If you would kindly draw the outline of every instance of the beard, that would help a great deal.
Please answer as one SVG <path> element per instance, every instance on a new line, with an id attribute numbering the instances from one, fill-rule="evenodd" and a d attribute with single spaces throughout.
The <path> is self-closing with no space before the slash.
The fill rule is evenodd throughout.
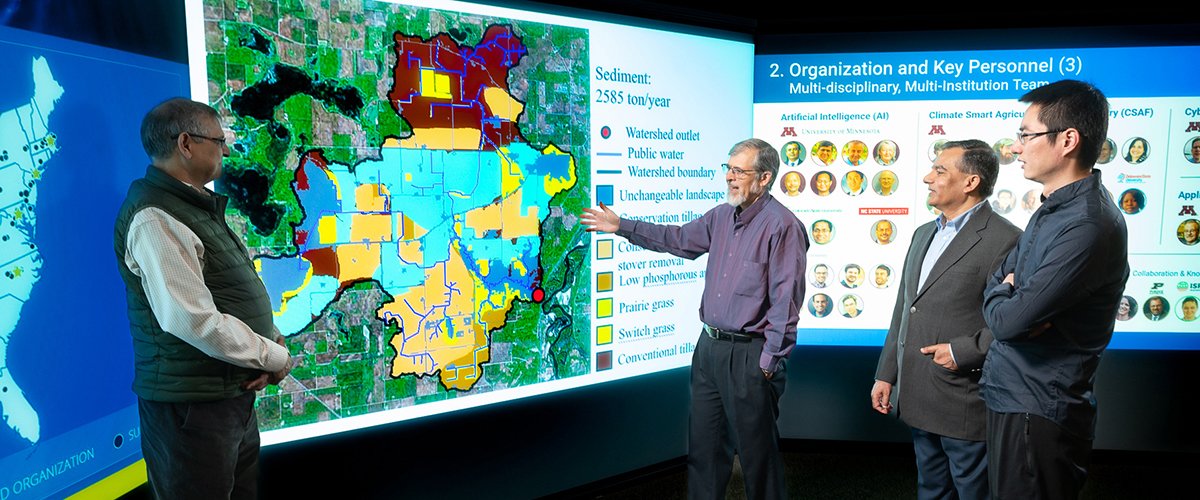
<path id="1" fill-rule="evenodd" d="M 752 197 L 756 201 L 766 189 L 760 190 L 757 184 L 750 184 L 749 192 L 740 189 L 735 193 L 732 189 L 727 190 L 726 203 L 731 206 L 736 208 L 739 207 Z"/>

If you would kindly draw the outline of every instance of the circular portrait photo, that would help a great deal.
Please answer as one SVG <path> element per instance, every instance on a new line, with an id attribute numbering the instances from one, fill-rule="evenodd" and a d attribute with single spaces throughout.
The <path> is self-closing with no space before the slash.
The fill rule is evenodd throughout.
<path id="1" fill-rule="evenodd" d="M 889 196 L 894 193 L 898 186 L 898 179 L 895 173 L 890 170 L 882 170 L 873 177 L 872 184 L 873 190 L 878 194 L 882 196 Z"/>
<path id="2" fill-rule="evenodd" d="M 827 264 L 821 263 L 817 263 L 812 269 L 809 274 L 809 280 L 814 288 L 825 288 L 829 286 L 830 270 Z"/>
<path id="3" fill-rule="evenodd" d="M 1012 163 L 1017 160 L 1017 155 L 1013 152 L 1012 147 L 1014 143 L 1014 140 L 1010 138 L 1004 138 L 997 141 L 992 147 L 997 155 L 1000 165 L 1007 165 Z"/>
<path id="4" fill-rule="evenodd" d="M 841 185 L 843 191 L 850 196 L 857 196 L 863 193 L 865 189 L 864 179 L 864 175 L 861 171 L 855 170 L 850 170 L 844 176 Z"/>
<path id="5" fill-rule="evenodd" d="M 1169 305 L 1166 299 L 1161 296 L 1152 296 L 1146 300 L 1143 308 L 1143 312 L 1146 317 L 1152 321 L 1159 321 L 1164 319 L 1168 316 L 1169 310 Z"/>
<path id="6" fill-rule="evenodd" d="M 889 266 L 881 264 L 875 267 L 873 273 L 872 285 L 879 289 L 887 288 L 891 284 L 893 272 Z"/>
<path id="7" fill-rule="evenodd" d="M 848 264 L 843 268 L 841 284 L 848 288 L 856 288 L 861 285 L 864 277 L 862 267 L 856 264 Z"/>
<path id="8" fill-rule="evenodd" d="M 873 150 L 873 156 L 875 161 L 880 165 L 885 166 L 889 166 L 897 161 L 899 154 L 899 150 L 898 146 L 894 141 L 888 140 L 884 140 L 877 143 Z"/>
<path id="9" fill-rule="evenodd" d="M 808 310 L 814 317 L 821 318 L 828 316 L 831 311 L 831 298 L 827 295 L 823 293 L 817 293 L 810 298 L 808 305 Z"/>
<path id="10" fill-rule="evenodd" d="M 824 245 L 830 243 L 834 235 L 834 231 L 832 223 L 827 220 L 822 219 L 813 222 L 809 231 L 815 244 Z"/>
<path id="11" fill-rule="evenodd" d="M 844 317 L 851 318 L 857 317 L 863 311 L 863 304 L 861 298 L 854 294 L 848 294 L 841 297 L 839 304 L 839 311 Z"/>
<path id="12" fill-rule="evenodd" d="M 813 175 L 811 182 L 812 190 L 817 196 L 826 196 L 830 195 L 836 182 L 836 178 L 831 172 L 825 171 L 820 171 Z"/>
<path id="13" fill-rule="evenodd" d="M 935 161 L 944 148 L 947 140 L 936 140 L 930 147 L 928 153 L 930 161 Z"/>
<path id="14" fill-rule="evenodd" d="M 1185 149 L 1184 154 L 1186 159 L 1190 162 L 1196 164 L 1200 164 L 1200 136 L 1196 136 L 1188 140 L 1185 144 Z"/>
<path id="15" fill-rule="evenodd" d="M 781 189 L 784 195 L 791 197 L 797 196 L 805 189 L 805 179 L 798 171 L 790 171 L 783 174 L 780 184 Z"/>
<path id="16" fill-rule="evenodd" d="M 1010 213 L 1015 207 L 1016 203 L 1015 194 L 1010 190 L 1005 189 L 997 191 L 995 198 L 992 202 L 992 207 L 995 212 L 1002 215 Z"/>
<path id="17" fill-rule="evenodd" d="M 1022 209 L 1029 213 L 1032 213 L 1038 209 L 1042 204 L 1041 191 L 1037 189 L 1031 189 L 1024 194 L 1021 200 Z"/>
<path id="18" fill-rule="evenodd" d="M 1177 313 L 1180 320 L 1187 322 L 1194 322 L 1197 318 L 1198 299 L 1194 296 L 1186 296 L 1177 303 Z"/>
<path id="19" fill-rule="evenodd" d="M 1196 219 L 1187 219 L 1180 224 L 1177 229 L 1177 237 L 1183 245 L 1193 246 L 1200 242 L 1200 220 Z"/>
<path id="20" fill-rule="evenodd" d="M 1141 190 L 1132 188 L 1123 191 L 1118 200 L 1118 205 L 1122 211 L 1127 214 L 1136 214 L 1140 212 L 1145 208 L 1146 200 L 1145 194 Z"/>
<path id="21" fill-rule="evenodd" d="M 824 166 L 831 165 L 837 158 L 837 148 L 832 142 L 826 141 L 820 141 L 813 145 L 812 150 L 814 161 L 818 164 Z"/>
<path id="22" fill-rule="evenodd" d="M 876 222 L 872 225 L 871 234 L 871 239 L 880 245 L 887 245 L 893 242 L 894 240 L 895 227 L 893 222 L 889 220 L 884 219 Z"/>
<path id="23" fill-rule="evenodd" d="M 1125 153 L 1124 157 L 1125 161 L 1131 164 L 1139 164 L 1145 161 L 1148 157 L 1150 153 L 1148 144 L 1146 140 L 1140 137 L 1135 137 L 1126 142 L 1124 149 Z"/>
<path id="24" fill-rule="evenodd" d="M 804 146 L 798 142 L 791 141 L 784 144 L 780 151 L 781 164 L 785 166 L 791 166 L 795 167 L 800 165 L 806 158 L 806 152 Z"/>
<path id="25" fill-rule="evenodd" d="M 868 157 L 868 147 L 864 142 L 857 140 L 852 140 L 844 145 L 842 151 L 842 155 L 845 162 L 851 166 L 858 166 L 865 162 Z"/>
<path id="26" fill-rule="evenodd" d="M 1108 137 L 1102 145 L 1101 151 L 1096 163 L 1105 164 L 1110 162 L 1115 158 L 1117 149 L 1114 141 Z"/>
<path id="27" fill-rule="evenodd" d="M 1127 321 L 1131 319 L 1136 315 L 1137 309 L 1137 302 L 1132 296 L 1123 296 L 1119 303 L 1116 319 L 1120 321 Z"/>

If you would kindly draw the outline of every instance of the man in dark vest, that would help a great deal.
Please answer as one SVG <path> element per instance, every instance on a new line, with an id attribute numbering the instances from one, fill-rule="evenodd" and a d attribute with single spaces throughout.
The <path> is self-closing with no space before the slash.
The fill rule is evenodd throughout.
<path id="1" fill-rule="evenodd" d="M 141 141 L 152 162 L 144 177 L 132 183 L 115 225 L 114 246 L 120 273 L 125 283 L 135 363 L 133 390 L 138 395 L 143 454 L 147 467 L 150 488 L 156 498 L 255 498 L 260 435 L 254 410 L 255 392 L 288 376 L 292 362 L 281 335 L 273 325 L 271 302 L 244 245 L 225 223 L 224 215 L 227 199 L 204 186 L 221 175 L 223 158 L 230 153 L 216 110 L 185 98 L 174 98 L 157 105 L 142 119 Z"/>

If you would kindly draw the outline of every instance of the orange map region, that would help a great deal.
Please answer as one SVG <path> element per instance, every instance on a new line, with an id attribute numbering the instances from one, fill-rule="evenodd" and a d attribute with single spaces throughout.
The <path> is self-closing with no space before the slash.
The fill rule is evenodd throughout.
<path id="1" fill-rule="evenodd" d="M 410 123 L 414 135 L 403 146 L 469 150 L 493 150 L 521 140 L 515 119 L 523 106 L 514 99 L 497 97 L 496 90 L 509 95 L 508 72 L 526 52 L 524 45 L 507 26 L 492 26 L 484 34 L 479 44 L 470 48 L 464 48 L 444 33 L 426 40 L 397 33 L 394 37 L 397 62 L 394 68 L 394 85 L 387 95 L 394 110 Z"/>

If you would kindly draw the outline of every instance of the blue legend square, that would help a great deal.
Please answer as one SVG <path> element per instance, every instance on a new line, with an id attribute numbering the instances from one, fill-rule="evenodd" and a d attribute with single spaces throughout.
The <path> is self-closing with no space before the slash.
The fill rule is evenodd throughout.
<path id="1" fill-rule="evenodd" d="M 607 206 L 613 206 L 614 192 L 612 185 L 596 185 L 596 200 L 597 204 L 603 204 Z"/>

